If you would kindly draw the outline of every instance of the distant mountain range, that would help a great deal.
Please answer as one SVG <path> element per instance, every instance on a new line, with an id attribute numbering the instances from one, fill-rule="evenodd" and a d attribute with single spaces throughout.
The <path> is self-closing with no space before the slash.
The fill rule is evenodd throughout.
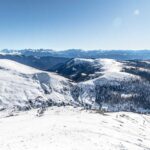
<path id="1" fill-rule="evenodd" d="M 3 49 L 5 50 L 1 50 L 0 53 L 4 55 L 5 54 L 17 55 L 32 56 L 42 57 L 46 56 L 57 57 L 74 58 L 107 58 L 121 60 L 133 60 L 137 59 L 144 60 L 150 59 L 150 50 L 92 50 L 86 51 L 88 50 L 74 49 L 64 50 L 60 51 L 56 51 L 49 49 L 31 49 L 17 50 L 13 50 Z"/>

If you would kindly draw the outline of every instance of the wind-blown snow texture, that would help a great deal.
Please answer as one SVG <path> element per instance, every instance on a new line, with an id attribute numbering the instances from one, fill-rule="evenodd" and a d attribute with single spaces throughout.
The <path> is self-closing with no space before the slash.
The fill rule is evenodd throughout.
<path id="1" fill-rule="evenodd" d="M 150 150 L 150 116 L 124 112 L 114 113 L 108 113 L 104 115 L 97 113 L 93 111 L 84 111 L 79 108 L 65 107 L 50 107 L 45 113 L 42 117 L 36 117 L 36 111 L 34 110 L 28 112 L 24 112 L 17 116 L 5 118 L 0 118 L 0 149 L 3 150 L 60 150 Z"/>

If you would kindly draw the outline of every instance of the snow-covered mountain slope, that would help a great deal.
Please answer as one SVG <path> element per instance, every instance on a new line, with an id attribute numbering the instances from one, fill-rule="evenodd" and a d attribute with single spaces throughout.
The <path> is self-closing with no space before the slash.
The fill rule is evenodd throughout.
<path id="1" fill-rule="evenodd" d="M 136 79 L 139 77 L 137 76 L 127 72 L 123 71 L 125 66 L 124 65 L 123 63 L 112 59 L 88 59 L 76 58 L 69 61 L 64 65 L 57 69 L 57 72 L 64 76 L 65 76 L 71 79 L 79 82 L 80 81 L 85 81 L 90 79 L 94 79 L 98 77 L 105 78 L 106 78 L 109 80 L 114 79 L 119 80 L 123 80 L 125 79 L 130 80 L 132 77 L 132 79 Z"/>
<path id="2" fill-rule="evenodd" d="M 97 113 L 93 111 L 84 111 L 79 109 L 75 109 L 71 107 L 50 107 L 45 113 L 42 117 L 36 117 L 36 110 L 21 113 L 19 116 L 15 116 L 6 118 L 0 118 L 0 150 L 46 150 L 50 149 L 55 150 L 150 150 L 150 115 L 142 115 L 134 113 L 121 112 L 117 113 L 108 113 L 104 115 Z"/>
<path id="3" fill-rule="evenodd" d="M 13 61 L 9 60 L 0 59 L 0 109 L 4 109 L 9 107 L 14 108 L 14 107 L 18 109 L 28 109 L 31 107 L 37 107 L 44 104 L 49 105 L 53 102 L 56 103 L 71 103 L 71 101 L 73 101 L 70 91 L 71 84 L 69 80 L 54 73 L 51 73 L 38 70 L 18 63 Z"/>
<path id="4" fill-rule="evenodd" d="M 81 59 L 77 58 L 68 62 L 64 67 L 63 74 L 68 72 L 68 76 L 77 75 L 78 71 L 81 75 L 77 78 L 83 82 L 74 83 L 67 79 L 55 73 L 46 72 L 29 67 L 10 60 L 0 59 L 0 110 L 8 108 L 15 108 L 19 109 L 24 110 L 37 107 L 44 105 L 50 106 L 55 104 L 59 105 L 68 104 L 74 105 L 83 106 L 87 108 L 101 109 L 103 106 L 107 106 L 107 111 L 123 111 L 146 112 L 150 112 L 150 85 L 148 77 L 149 71 L 148 73 L 149 68 L 147 67 L 146 71 L 147 75 L 143 76 L 143 69 L 142 71 L 142 75 L 135 70 L 130 70 L 134 68 L 132 63 L 126 62 L 120 62 L 115 60 L 109 59 Z M 138 69 L 139 72 L 142 69 Z"/>
<path id="5" fill-rule="evenodd" d="M 144 111 L 149 111 L 150 109 L 150 87 L 149 80 L 144 78 L 144 74 L 140 74 L 139 75 L 138 70 L 133 73 L 126 69 L 131 66 L 129 66 L 129 62 L 122 62 L 110 59 L 83 59 L 77 58 L 79 59 L 73 59 L 72 61 L 68 62 L 64 68 L 63 73 L 70 78 L 81 80 L 83 82 L 79 82 L 73 91 L 73 93 L 74 99 L 83 105 L 84 105 L 90 108 L 91 106 L 95 105 L 97 105 L 93 107 L 102 107 L 103 105 L 107 106 L 109 111 L 117 111 L 121 110 L 128 111 L 135 111 L 139 112 Z M 147 68 L 147 70 L 150 70 L 150 68 Z"/>

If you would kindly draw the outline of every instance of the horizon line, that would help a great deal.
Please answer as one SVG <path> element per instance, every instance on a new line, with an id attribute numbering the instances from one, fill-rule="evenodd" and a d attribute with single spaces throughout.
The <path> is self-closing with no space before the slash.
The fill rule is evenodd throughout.
<path id="1" fill-rule="evenodd" d="M 4 49 L 0 49 L 0 51 L 8 50 L 9 51 L 14 51 L 29 50 L 42 50 L 57 51 L 64 51 L 75 50 L 78 51 L 76 50 L 85 51 L 150 51 L 150 49 L 84 49 L 76 48 L 62 49 L 58 49 L 44 48 L 25 48 L 17 49 L 11 48 L 13 49 L 9 48 L 2 48 Z"/>

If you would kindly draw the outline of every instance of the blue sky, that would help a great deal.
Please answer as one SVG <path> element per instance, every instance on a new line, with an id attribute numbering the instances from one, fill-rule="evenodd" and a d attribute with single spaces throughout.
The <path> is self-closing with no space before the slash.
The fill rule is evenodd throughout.
<path id="1" fill-rule="evenodd" d="M 150 0 L 0 0 L 0 49 L 7 48 L 12 49 L 35 48 L 47 48 L 59 50 L 74 48 L 89 49 L 150 49 Z"/>

